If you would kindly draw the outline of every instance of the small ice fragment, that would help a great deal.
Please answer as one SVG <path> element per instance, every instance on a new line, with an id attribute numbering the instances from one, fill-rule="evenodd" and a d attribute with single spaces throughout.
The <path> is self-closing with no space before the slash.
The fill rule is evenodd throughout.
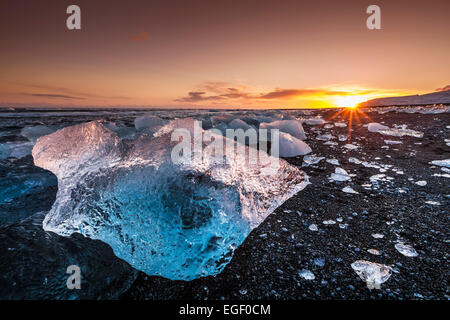
<path id="1" fill-rule="evenodd" d="M 396 245 L 395 243 L 395 248 L 403 255 L 409 257 L 414 257 L 418 256 L 418 254 L 414 248 L 412 246 L 403 244 L 404 243 L 397 243 Z"/>
<path id="2" fill-rule="evenodd" d="M 246 289 L 243 289 L 239 290 L 239 293 L 242 295 L 246 295 L 247 294 L 247 290 Z"/>
<path id="3" fill-rule="evenodd" d="M 321 118 L 311 118 L 303 120 L 304 123 L 308 125 L 320 125 L 326 123 L 324 122 L 326 121 Z"/>
<path id="4" fill-rule="evenodd" d="M 347 144 L 343 146 L 345 148 L 350 150 L 354 150 L 358 148 L 358 146 L 351 144 Z"/>
<path id="5" fill-rule="evenodd" d="M 359 164 L 363 163 L 358 159 L 353 157 L 350 157 L 348 161 L 349 161 L 349 163 Z"/>
<path id="6" fill-rule="evenodd" d="M 335 167 L 335 172 L 331 175 L 330 179 L 336 181 L 347 181 L 351 179 L 351 178 L 345 170 L 339 167 L 337 167 L 336 169 Z"/>
<path id="7" fill-rule="evenodd" d="M 439 206 L 440 204 L 440 202 L 436 201 L 425 201 L 426 204 L 435 205 Z"/>
<path id="8" fill-rule="evenodd" d="M 383 135 L 387 135 L 399 137 L 408 136 L 410 136 L 418 138 L 422 138 L 423 136 L 423 132 L 413 130 L 409 129 L 405 129 L 393 128 L 392 129 L 388 129 L 380 130 L 377 132 Z"/>
<path id="9" fill-rule="evenodd" d="M 367 286 L 370 290 L 374 289 L 380 289 L 380 285 L 388 280 L 392 273 L 391 268 L 385 265 L 363 260 L 358 260 L 351 264 L 352 268 L 362 280 L 366 282 Z"/>
<path id="10" fill-rule="evenodd" d="M 428 183 L 424 180 L 421 180 L 414 183 L 417 185 L 422 186 L 428 185 L 426 184 Z"/>
<path id="11" fill-rule="evenodd" d="M 375 233 L 371 235 L 373 236 L 372 237 L 376 239 L 380 239 L 385 237 L 384 236 L 383 234 Z"/>
<path id="12" fill-rule="evenodd" d="M 436 165 L 438 166 L 450 168 L 450 159 L 447 159 L 443 160 L 435 160 L 430 162 L 430 164 Z"/>
<path id="13" fill-rule="evenodd" d="M 337 142 L 330 141 L 326 141 L 326 142 L 322 144 L 327 145 L 334 146 L 338 144 Z"/>
<path id="14" fill-rule="evenodd" d="M 314 280 L 315 278 L 315 276 L 311 271 L 307 270 L 303 270 L 298 273 L 300 277 L 304 278 L 306 280 Z"/>
<path id="15" fill-rule="evenodd" d="M 386 180 L 384 178 L 387 176 L 384 174 L 376 174 L 378 175 L 374 175 L 370 177 L 370 181 L 372 182 L 382 181 Z"/>
<path id="16" fill-rule="evenodd" d="M 333 124 L 327 124 L 323 126 L 325 127 L 323 128 L 328 129 L 333 128 Z"/>
<path id="17" fill-rule="evenodd" d="M 321 134 L 323 135 L 319 135 L 315 138 L 318 140 L 320 140 L 324 141 L 334 139 L 334 138 L 335 137 L 330 134 Z"/>
<path id="18" fill-rule="evenodd" d="M 337 127 L 347 127 L 347 125 L 348 124 L 344 123 L 337 122 L 333 124 Z"/>
<path id="19" fill-rule="evenodd" d="M 375 255 L 380 255 L 381 254 L 378 250 L 374 249 L 368 249 L 367 251 L 372 254 Z"/>
<path id="20" fill-rule="evenodd" d="M 282 157 L 293 157 L 310 153 L 313 150 L 304 142 L 294 137 L 289 134 L 283 132 L 279 132 L 279 155 Z"/>
<path id="21" fill-rule="evenodd" d="M 308 228 L 310 229 L 308 230 L 314 231 L 318 231 L 318 228 L 316 224 L 311 224 Z"/>
<path id="22" fill-rule="evenodd" d="M 346 135 L 338 135 L 338 140 L 342 142 L 342 141 L 346 141 L 348 138 L 348 136 Z"/>
<path id="23" fill-rule="evenodd" d="M 306 166 L 309 165 L 316 164 L 320 162 L 320 161 L 324 159 L 324 157 L 321 157 L 313 155 L 307 155 L 303 157 L 303 161 Z"/>
<path id="24" fill-rule="evenodd" d="M 402 141 L 389 140 L 385 140 L 383 141 L 387 144 L 402 144 Z"/>
<path id="25" fill-rule="evenodd" d="M 384 130 L 389 129 L 389 127 L 382 125 L 378 123 L 369 123 L 367 127 L 369 132 L 373 132 L 375 133 L 379 131 L 380 130 Z"/>
<path id="26" fill-rule="evenodd" d="M 347 186 L 343 188 L 342 191 L 346 193 L 357 194 L 359 193 L 349 186 Z"/>
<path id="27" fill-rule="evenodd" d="M 336 221 L 332 220 L 326 220 L 322 222 L 323 224 L 327 225 L 331 225 L 336 224 Z"/>
<path id="28" fill-rule="evenodd" d="M 337 166 L 339 165 L 339 161 L 336 159 L 327 159 L 326 162 L 329 163 L 333 165 L 337 165 Z"/>

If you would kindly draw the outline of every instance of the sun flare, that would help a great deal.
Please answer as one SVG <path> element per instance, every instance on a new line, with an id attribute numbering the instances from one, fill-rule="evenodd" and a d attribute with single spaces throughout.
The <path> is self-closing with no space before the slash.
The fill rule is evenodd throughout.
<path id="1" fill-rule="evenodd" d="M 359 95 L 351 95 L 347 96 L 339 96 L 335 98 L 334 104 L 338 106 L 339 107 L 354 108 L 360 103 L 365 101 L 369 99 L 367 96 Z"/>

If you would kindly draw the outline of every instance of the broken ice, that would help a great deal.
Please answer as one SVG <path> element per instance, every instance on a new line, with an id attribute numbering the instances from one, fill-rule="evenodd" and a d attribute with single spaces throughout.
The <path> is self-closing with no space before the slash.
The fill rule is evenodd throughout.
<path id="1" fill-rule="evenodd" d="M 362 280 L 366 282 L 367 286 L 370 290 L 375 289 L 380 289 L 380 285 L 388 280 L 392 273 L 391 268 L 385 265 L 368 261 L 362 260 L 358 260 L 351 264 L 352 268 Z"/>
<path id="2" fill-rule="evenodd" d="M 400 252 L 403 255 L 409 257 L 414 257 L 418 256 L 418 254 L 414 248 L 412 246 L 401 243 L 396 243 L 395 246 L 396 250 Z"/>
<path id="3" fill-rule="evenodd" d="M 43 222 L 44 229 L 65 236 L 77 233 L 106 242 L 111 246 L 115 254 L 136 268 L 150 275 L 158 275 L 172 279 L 190 280 L 202 276 L 218 274 L 230 260 L 234 250 L 242 243 L 249 233 L 283 202 L 306 186 L 307 180 L 303 172 L 281 159 L 278 170 L 271 175 L 264 174 L 265 165 L 248 163 L 248 148 L 245 156 L 237 156 L 231 163 L 218 164 L 208 159 L 196 159 L 186 164 L 174 164 L 170 155 L 177 142 L 171 141 L 171 130 L 182 124 L 184 119 L 163 127 L 155 136 L 143 135 L 134 140 L 119 139 L 117 134 L 96 121 L 69 127 L 39 138 L 33 150 L 34 164 L 53 172 L 58 177 L 58 191 L 56 201 Z M 158 120 L 146 118 L 136 124 L 140 128 L 158 125 Z M 273 158 L 264 153 L 269 166 Z M 226 137 L 214 136 L 225 141 Z"/>

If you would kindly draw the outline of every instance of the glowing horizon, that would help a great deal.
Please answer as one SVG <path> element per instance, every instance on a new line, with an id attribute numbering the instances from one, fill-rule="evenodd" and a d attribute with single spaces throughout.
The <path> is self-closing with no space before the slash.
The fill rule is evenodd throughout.
<path id="1" fill-rule="evenodd" d="M 450 41 L 445 42 L 450 25 L 447 15 L 450 5 L 449 1 L 409 1 L 381 2 L 382 30 L 368 30 L 366 26 L 366 4 L 356 0 L 343 3 L 325 0 L 307 1 L 265 1 L 247 0 L 232 4 L 202 0 L 134 1 L 128 2 L 76 1 L 81 9 L 81 30 L 68 30 L 65 24 L 67 3 L 59 1 L 6 0 L 0 13 L 2 49 L 0 55 L 0 106 L 99 108 L 118 107 L 141 108 L 200 108 L 273 109 L 351 107 L 361 102 L 375 98 L 430 93 L 448 85 Z"/>

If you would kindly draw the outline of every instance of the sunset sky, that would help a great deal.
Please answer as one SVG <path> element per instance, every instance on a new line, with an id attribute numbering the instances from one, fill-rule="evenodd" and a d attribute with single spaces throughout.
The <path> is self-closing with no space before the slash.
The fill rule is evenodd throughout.
<path id="1" fill-rule="evenodd" d="M 110 107 L 115 106 L 141 107 L 276 108 L 297 108 L 337 106 L 383 96 L 418 94 L 433 92 L 450 84 L 450 1 L 311 1 L 183 0 L 134 1 L 64 0 L 46 1 L 2 0 L 0 12 L 0 106 Z M 70 31 L 66 27 L 66 7 L 75 3 L 81 7 L 81 30 Z M 367 8 L 371 3 L 381 6 L 381 30 L 366 29 Z"/>

